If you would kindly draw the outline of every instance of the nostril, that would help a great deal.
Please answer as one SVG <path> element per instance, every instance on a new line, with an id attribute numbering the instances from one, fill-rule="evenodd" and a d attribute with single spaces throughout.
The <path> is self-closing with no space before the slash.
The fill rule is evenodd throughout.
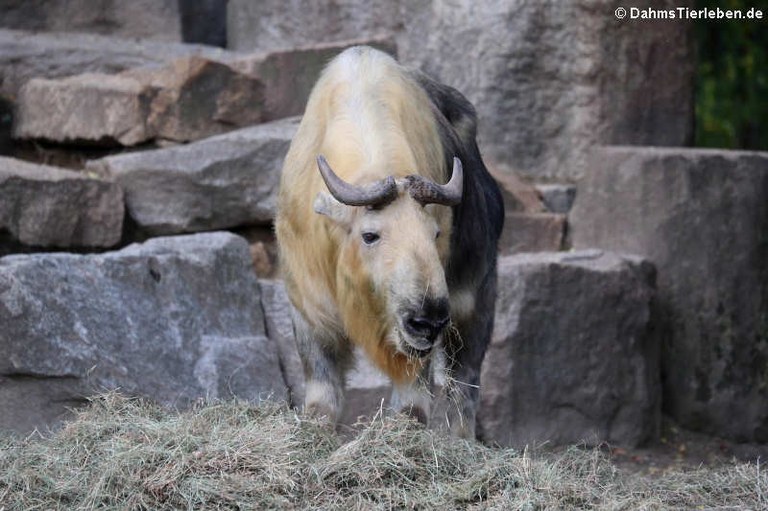
<path id="1" fill-rule="evenodd" d="M 412 335 L 424 337 L 431 341 L 434 341 L 441 331 L 446 327 L 450 320 L 449 318 L 443 318 L 436 320 L 430 318 L 415 316 L 406 320 L 406 327 Z"/>
<path id="2" fill-rule="evenodd" d="M 416 334 L 425 335 L 430 332 L 434 328 L 431 322 L 425 318 L 419 317 L 412 317 L 407 320 L 406 324 L 412 332 Z"/>

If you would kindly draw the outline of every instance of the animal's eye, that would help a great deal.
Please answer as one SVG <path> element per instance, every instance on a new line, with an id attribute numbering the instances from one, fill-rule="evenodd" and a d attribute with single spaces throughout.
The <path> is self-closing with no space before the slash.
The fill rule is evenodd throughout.
<path id="1" fill-rule="evenodd" d="M 380 239 L 380 235 L 376 233 L 372 232 L 365 232 L 363 233 L 362 234 L 362 238 L 363 242 L 367 245 L 370 245 L 374 243 Z"/>
<path id="2" fill-rule="evenodd" d="M 435 235 L 435 239 L 438 239 L 441 235 L 441 230 L 438 229 Z"/>

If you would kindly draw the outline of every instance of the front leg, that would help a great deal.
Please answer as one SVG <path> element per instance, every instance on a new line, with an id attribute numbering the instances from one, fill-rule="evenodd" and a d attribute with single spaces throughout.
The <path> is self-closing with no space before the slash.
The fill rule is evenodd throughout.
<path id="1" fill-rule="evenodd" d="M 345 376 L 351 364 L 352 358 L 352 352 L 349 341 L 342 336 L 328 333 L 312 328 L 299 313 L 295 311 L 294 318 L 298 351 L 302 361 L 305 378 L 305 393 L 304 412 L 310 416 L 327 419 L 331 424 L 336 424 L 341 414 L 345 387 Z"/>
<path id="2" fill-rule="evenodd" d="M 396 412 L 401 413 L 414 418 L 423 424 L 427 424 L 430 416 L 432 399 L 432 387 L 430 363 L 427 361 L 423 366 L 418 376 L 413 382 L 407 383 L 394 383 L 392 393 L 390 400 L 390 408 Z"/>

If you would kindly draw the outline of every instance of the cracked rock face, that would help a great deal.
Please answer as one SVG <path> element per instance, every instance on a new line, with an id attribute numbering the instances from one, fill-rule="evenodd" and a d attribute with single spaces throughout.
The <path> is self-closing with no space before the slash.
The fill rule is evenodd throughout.
<path id="1" fill-rule="evenodd" d="M 276 343 L 267 337 L 260 293 L 245 240 L 229 233 L 211 233 L 169 238 L 158 238 L 103 255 L 40 254 L 0 258 L 0 347 L 0 429 L 23 431 L 50 424 L 70 405 L 95 392 L 116 388 L 129 394 L 145 396 L 170 406 L 184 406 L 199 398 L 288 399 Z"/>
<path id="2" fill-rule="evenodd" d="M 93 178 L 82 174 L 50 166 L 33 164 L 10 158 L 0 157 L 0 230 L 7 230 L 18 241 L 29 246 L 50 247 L 108 247 L 116 245 L 120 240 L 122 233 L 124 210 L 124 198 L 122 189 L 112 181 Z"/>
<path id="3" fill-rule="evenodd" d="M 521 254 L 499 258 L 499 290 L 494 331 L 481 373 L 481 404 L 477 426 L 483 440 L 518 447 L 546 442 L 556 445 L 581 442 L 596 443 L 604 441 L 627 446 L 638 445 L 656 434 L 659 420 L 658 341 L 649 332 L 654 280 L 654 267 L 642 259 L 594 250 L 573 252 Z"/>
<path id="4" fill-rule="evenodd" d="M 157 139 L 185 142 L 223 133 L 235 128 L 253 124 L 262 120 L 263 86 L 260 81 L 236 70 L 224 63 L 198 56 L 179 58 L 159 69 L 141 68 L 125 71 L 116 75 L 87 73 L 60 79 L 35 78 L 27 82 L 19 92 L 17 120 L 13 136 L 24 139 L 39 139 L 63 143 L 83 142 L 87 143 L 131 146 Z"/>
<path id="5" fill-rule="evenodd" d="M 658 267 L 659 326 L 664 332 L 662 359 L 665 411 L 686 427 L 737 440 L 768 443 L 768 156 L 759 152 L 694 149 L 607 146 L 594 149 L 590 162 L 591 174 L 581 184 L 571 219 L 574 247 L 596 247 L 640 254 Z"/>
<path id="6" fill-rule="evenodd" d="M 156 150 L 142 151 L 107 157 L 89 162 L 87 168 L 96 173 L 106 175 L 115 180 L 125 190 L 127 211 L 137 225 L 154 235 L 162 235 L 228 228 L 240 225 L 255 224 L 268 225 L 274 218 L 278 185 L 283 160 L 298 126 L 298 119 L 292 118 L 242 129 L 186 145 Z"/>

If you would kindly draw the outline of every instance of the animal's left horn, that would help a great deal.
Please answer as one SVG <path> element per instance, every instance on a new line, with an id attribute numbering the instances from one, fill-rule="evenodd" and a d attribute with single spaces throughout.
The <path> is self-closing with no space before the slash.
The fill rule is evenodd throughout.
<path id="1" fill-rule="evenodd" d="M 417 201 L 424 205 L 432 203 L 450 206 L 455 206 L 461 202 L 463 186 L 463 169 L 462 164 L 458 157 L 454 157 L 452 174 L 449 182 L 444 185 L 440 185 L 417 175 L 406 176 L 408 182 L 407 187 L 411 196 Z"/>
<path id="2" fill-rule="evenodd" d="M 397 196 L 397 185 L 394 178 L 390 176 L 382 180 L 363 186 L 355 186 L 338 177 L 332 169 L 324 156 L 320 155 L 317 158 L 317 164 L 322 177 L 331 194 L 341 203 L 352 206 L 376 206 L 391 203 Z"/>

